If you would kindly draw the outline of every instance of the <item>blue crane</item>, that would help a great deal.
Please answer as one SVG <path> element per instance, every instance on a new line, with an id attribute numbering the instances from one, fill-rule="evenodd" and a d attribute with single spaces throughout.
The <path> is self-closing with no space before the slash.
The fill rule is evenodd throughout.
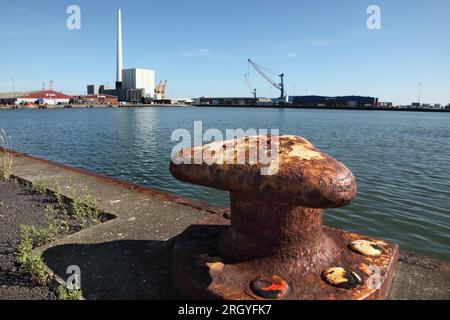
<path id="1" fill-rule="evenodd" d="M 257 98 L 257 89 L 252 87 L 251 82 L 250 84 L 249 76 L 248 74 L 244 74 L 244 75 L 246 79 L 247 84 L 254 98 Z"/>
<path id="2" fill-rule="evenodd" d="M 248 63 L 260 74 L 269 82 L 272 86 L 281 91 L 280 99 L 284 101 L 285 99 L 284 78 L 284 73 L 278 75 L 280 78 L 280 83 L 277 83 L 263 70 L 266 69 L 256 63 L 249 59 L 248 58 Z"/>

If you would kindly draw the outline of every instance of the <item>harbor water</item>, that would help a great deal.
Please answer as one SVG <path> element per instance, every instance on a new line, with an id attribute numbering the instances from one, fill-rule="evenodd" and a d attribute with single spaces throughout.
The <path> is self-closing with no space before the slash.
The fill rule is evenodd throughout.
<path id="1" fill-rule="evenodd" d="M 0 127 L 10 135 L 13 149 L 50 160 L 85 169 L 157 189 L 223 206 L 228 206 L 228 195 L 224 192 L 180 182 L 172 178 L 168 169 L 172 150 L 177 142 L 171 141 L 172 131 L 182 128 L 189 130 L 193 135 L 194 121 L 202 121 L 203 129 L 216 128 L 225 133 L 225 129 L 279 129 L 281 134 L 290 134 L 303 136 L 321 150 L 341 161 L 351 169 L 357 179 L 358 189 L 357 199 L 348 207 L 326 211 L 325 220 L 326 225 L 397 241 L 403 249 L 450 261 L 450 113 L 436 113 L 333 110 L 222 108 L 189 108 L 160 107 L 154 108 L 72 109 L 36 110 L 0 110 Z"/>

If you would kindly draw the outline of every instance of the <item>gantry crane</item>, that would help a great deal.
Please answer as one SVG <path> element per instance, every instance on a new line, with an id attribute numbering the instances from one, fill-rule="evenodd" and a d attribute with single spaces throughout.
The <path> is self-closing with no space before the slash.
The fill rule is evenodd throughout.
<path id="1" fill-rule="evenodd" d="M 281 91 L 280 100 L 285 100 L 284 78 L 284 73 L 278 75 L 280 78 L 280 83 L 276 83 L 263 69 L 265 69 L 261 66 L 252 61 L 253 60 L 248 59 L 248 63 L 253 66 L 254 69 L 260 74 L 274 87 Z"/>
<path id="2" fill-rule="evenodd" d="M 160 93 L 160 89 L 162 85 L 162 81 L 160 81 L 160 83 L 156 86 L 154 91 L 156 92 L 154 93 L 158 93 L 156 94 Z"/>
<path id="3" fill-rule="evenodd" d="M 165 99 L 165 94 L 168 81 L 166 79 L 164 84 L 162 84 L 162 81 L 156 86 L 155 91 L 156 94 L 161 94 L 161 99 Z"/>
<path id="4" fill-rule="evenodd" d="M 248 74 L 244 74 L 247 84 L 254 98 L 257 98 L 257 89 L 252 87 L 251 82 L 250 84 L 249 76 Z"/>
<path id="5" fill-rule="evenodd" d="M 165 95 L 168 82 L 166 79 L 165 82 L 162 88 L 162 96 L 164 100 L 166 96 Z"/>

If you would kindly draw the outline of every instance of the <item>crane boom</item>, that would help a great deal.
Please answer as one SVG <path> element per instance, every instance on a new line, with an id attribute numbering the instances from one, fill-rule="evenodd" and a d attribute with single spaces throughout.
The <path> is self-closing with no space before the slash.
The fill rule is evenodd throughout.
<path id="1" fill-rule="evenodd" d="M 283 73 L 279 75 L 280 79 L 281 79 L 280 83 L 277 83 L 272 79 L 270 77 L 266 72 L 264 72 L 262 67 L 254 62 L 250 59 L 248 59 L 248 61 L 258 73 L 262 76 L 274 87 L 280 90 L 281 92 L 281 97 L 279 98 L 283 99 L 285 98 L 284 81 L 284 75 Z"/>
<path id="2" fill-rule="evenodd" d="M 165 95 L 168 82 L 166 79 L 163 85 L 163 83 L 161 80 L 157 86 L 156 86 L 154 91 L 155 91 L 156 94 L 160 94 L 162 99 L 165 99 Z"/>
<path id="3" fill-rule="evenodd" d="M 247 74 L 244 74 L 244 75 L 246 79 L 247 84 L 254 98 L 257 98 L 257 93 L 255 92 L 257 92 L 256 88 L 254 89 L 251 84 L 249 78 Z"/>

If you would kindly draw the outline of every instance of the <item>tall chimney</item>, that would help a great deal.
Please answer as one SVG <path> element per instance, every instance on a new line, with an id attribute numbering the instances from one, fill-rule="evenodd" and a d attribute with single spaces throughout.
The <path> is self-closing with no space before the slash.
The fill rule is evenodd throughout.
<path id="1" fill-rule="evenodd" d="M 122 80 L 123 58 L 122 55 L 122 20 L 121 9 L 119 9 L 117 15 L 117 73 L 116 82 L 121 84 Z"/>

